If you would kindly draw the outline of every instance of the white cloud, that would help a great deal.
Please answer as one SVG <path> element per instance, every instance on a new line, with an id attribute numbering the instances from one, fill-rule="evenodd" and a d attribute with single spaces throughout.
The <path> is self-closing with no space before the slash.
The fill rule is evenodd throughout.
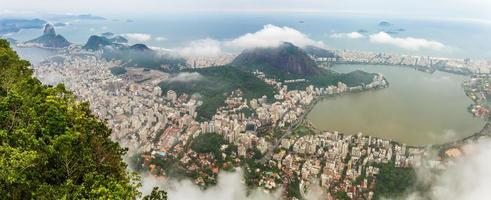
<path id="1" fill-rule="evenodd" d="M 240 169 L 236 172 L 232 173 L 220 173 L 217 181 L 217 185 L 203 190 L 194 184 L 189 180 L 176 181 L 168 180 L 160 180 L 151 175 L 143 176 L 143 185 L 141 189 L 143 194 L 149 194 L 154 186 L 164 187 L 168 194 L 169 199 L 176 200 L 232 200 L 230 199 L 239 200 L 247 200 L 251 199 L 266 200 L 281 199 L 281 189 L 273 193 L 266 193 L 261 190 L 254 190 L 249 193 L 246 185 L 242 180 L 242 174 Z"/>
<path id="2" fill-rule="evenodd" d="M 164 37 L 156 37 L 155 40 L 158 41 L 165 41 L 168 39 Z"/>
<path id="3" fill-rule="evenodd" d="M 352 32 L 348 33 L 334 33 L 329 36 L 332 38 L 343 38 L 356 39 L 362 38 L 366 37 L 362 34 L 358 32 Z"/>
<path id="4" fill-rule="evenodd" d="M 279 45 L 283 42 L 289 42 L 298 46 L 303 47 L 308 45 L 323 46 L 325 45 L 321 42 L 315 41 L 311 39 L 303 33 L 295 29 L 286 26 L 282 27 L 277 26 L 269 24 L 266 25 L 260 30 L 254 33 L 248 33 L 225 43 L 227 47 L 242 49 L 258 47 L 275 47 Z"/>
<path id="5" fill-rule="evenodd" d="M 221 55 L 224 51 L 223 49 L 230 50 L 234 52 L 241 51 L 248 48 L 263 47 L 275 47 L 284 42 L 289 42 L 300 47 L 304 47 L 308 45 L 312 45 L 322 47 L 326 46 L 320 41 L 316 41 L 309 38 L 308 36 L 297 30 L 289 27 L 280 27 L 268 24 L 258 31 L 253 33 L 247 33 L 234 39 L 226 41 L 220 41 L 209 38 L 193 41 L 186 46 L 177 50 L 182 56 L 192 56 L 213 57 Z"/>
<path id="6" fill-rule="evenodd" d="M 464 153 L 460 158 L 457 158 L 448 162 L 447 168 L 441 171 L 437 171 L 425 168 L 424 167 L 416 169 L 418 180 L 417 184 L 425 187 L 428 186 L 428 191 L 421 193 L 421 191 L 414 191 L 410 193 L 403 199 L 416 200 L 424 200 L 428 199 L 437 200 L 441 200 L 454 199 L 463 200 L 486 199 L 491 196 L 491 180 L 491 159 L 491 142 L 488 138 L 475 143 L 468 144 L 461 147 Z"/>
<path id="7" fill-rule="evenodd" d="M 441 43 L 436 41 L 419 38 L 407 37 L 403 38 L 399 37 L 394 37 L 385 32 L 378 32 L 380 33 L 373 34 L 369 36 L 369 38 L 370 42 L 382 44 L 386 44 L 396 46 L 404 49 L 416 51 L 422 49 L 441 50 L 446 47 L 445 46 L 445 45 Z"/>
<path id="8" fill-rule="evenodd" d="M 191 72 L 193 73 L 186 72 L 182 72 L 175 76 L 168 79 L 169 82 L 187 82 L 201 79 L 203 76 L 197 72 Z"/>
<path id="9" fill-rule="evenodd" d="M 138 41 L 138 42 L 142 42 L 149 41 L 152 37 L 151 35 L 143 33 L 128 33 L 124 34 L 121 34 L 131 40 Z"/>
<path id="10" fill-rule="evenodd" d="M 220 55 L 222 52 L 221 42 L 218 41 L 213 39 L 208 38 L 206 39 L 198 40 L 190 42 L 187 46 L 178 50 L 179 53 L 184 56 L 200 56 L 211 57 Z"/>
<path id="11" fill-rule="evenodd" d="M 491 198 L 491 158 L 491 141 L 486 141 L 474 146 L 474 149 L 470 150 L 471 153 L 461 159 L 456 161 L 456 165 L 451 167 L 443 172 L 440 176 L 438 176 L 434 185 L 432 188 L 432 199 L 440 200 L 451 199 L 469 200 Z"/>

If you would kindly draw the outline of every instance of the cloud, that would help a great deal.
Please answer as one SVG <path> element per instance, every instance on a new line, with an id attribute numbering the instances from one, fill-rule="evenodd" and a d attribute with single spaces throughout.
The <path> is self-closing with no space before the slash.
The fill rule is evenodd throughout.
<path id="1" fill-rule="evenodd" d="M 248 33 L 225 43 L 225 46 L 233 48 L 244 49 L 248 48 L 261 47 L 275 47 L 279 45 L 283 42 L 289 42 L 298 46 L 303 47 L 308 45 L 321 46 L 325 45 L 321 42 L 312 40 L 305 34 L 295 29 L 285 26 L 281 27 L 270 24 L 266 25 L 260 30 L 254 33 Z"/>
<path id="2" fill-rule="evenodd" d="M 132 40 L 140 42 L 144 42 L 149 41 L 152 37 L 151 35 L 142 33 L 128 33 L 124 34 L 121 34 L 131 40 Z"/>
<path id="3" fill-rule="evenodd" d="M 213 39 L 208 38 L 206 39 L 198 40 L 190 42 L 187 46 L 178 50 L 179 53 L 184 56 L 197 56 L 212 57 L 220 55 L 222 52 L 221 42 Z"/>
<path id="4" fill-rule="evenodd" d="M 141 190 L 142 194 L 149 194 L 154 186 L 158 186 L 165 189 L 168 193 L 168 198 L 174 200 L 228 200 L 232 199 L 237 200 L 253 200 L 251 199 L 266 200 L 281 199 L 281 189 L 273 193 L 265 193 L 264 191 L 257 189 L 252 191 L 248 191 L 247 187 L 242 180 L 242 173 L 240 169 L 233 173 L 227 173 L 223 172 L 218 175 L 217 185 L 203 190 L 194 184 L 189 180 L 176 181 L 170 180 L 164 180 L 158 179 L 151 175 L 143 176 L 143 184 Z"/>
<path id="5" fill-rule="evenodd" d="M 440 200 L 451 199 L 470 200 L 487 198 L 491 196 L 491 158 L 491 141 L 484 141 L 474 146 L 470 154 L 456 161 L 455 165 L 446 170 L 439 176 L 438 176 L 432 189 L 432 199 Z"/>
<path id="6" fill-rule="evenodd" d="M 155 40 L 158 41 L 165 41 L 168 39 L 164 37 L 156 37 Z"/>
<path id="7" fill-rule="evenodd" d="M 322 47 L 326 46 L 322 42 L 313 40 L 303 33 L 295 29 L 288 27 L 281 27 L 268 24 L 258 31 L 253 33 L 247 33 L 234 39 L 224 41 L 220 41 L 209 38 L 193 41 L 189 43 L 184 47 L 176 50 L 182 55 L 187 56 L 214 57 L 222 54 L 226 49 L 234 52 L 241 51 L 248 48 L 263 47 L 275 47 L 284 42 L 289 42 L 301 47 L 312 45 Z"/>
<path id="8" fill-rule="evenodd" d="M 374 43 L 385 44 L 396 46 L 404 49 L 416 51 L 422 49 L 438 50 L 442 50 L 445 46 L 445 45 L 441 43 L 436 41 L 419 38 L 407 37 L 403 38 L 399 37 L 394 37 L 385 32 L 378 32 L 380 33 L 373 34 L 369 36 L 369 41 Z"/>
<path id="9" fill-rule="evenodd" d="M 197 72 L 190 72 L 192 73 L 187 72 L 184 72 L 180 73 L 175 76 L 168 79 L 168 82 L 186 82 L 198 80 L 202 78 L 203 78 L 203 76 Z"/>
<path id="10" fill-rule="evenodd" d="M 343 38 L 356 39 L 362 38 L 366 37 L 362 34 L 358 32 L 352 32 L 348 33 L 334 33 L 329 36 L 332 38 Z"/>
<path id="11" fill-rule="evenodd" d="M 424 193 L 420 193 L 420 191 L 416 191 L 409 194 L 403 199 L 420 200 L 427 200 L 425 199 L 440 200 L 455 199 L 464 200 L 485 199 L 491 196 L 491 180 L 491 159 L 491 141 L 488 139 L 475 143 L 468 144 L 461 147 L 462 151 L 464 152 L 463 156 L 448 163 L 450 163 L 447 168 L 441 171 L 436 171 L 423 168 L 419 168 L 416 170 L 418 178 L 418 182 L 415 184 L 429 186 L 428 191 Z"/>

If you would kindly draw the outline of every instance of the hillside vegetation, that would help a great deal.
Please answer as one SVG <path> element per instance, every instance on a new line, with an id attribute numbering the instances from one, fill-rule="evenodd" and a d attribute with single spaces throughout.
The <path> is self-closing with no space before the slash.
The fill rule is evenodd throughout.
<path id="1" fill-rule="evenodd" d="M 28 68 L 29 63 L 19 58 L 5 40 L 0 40 L 0 199 L 134 199 L 139 196 L 137 185 L 133 181 L 136 177 L 126 172 L 126 164 L 121 160 L 125 152 L 117 143 L 109 139 L 111 131 L 106 125 L 92 114 L 87 103 L 76 102 L 76 97 L 62 85 L 52 87 L 42 85 L 37 79 L 32 77 L 32 71 Z"/>
<path id="2" fill-rule="evenodd" d="M 223 106 L 226 95 L 235 90 L 239 89 L 243 92 L 244 98 L 249 99 L 262 97 L 264 94 L 271 99 L 274 92 L 273 88 L 254 76 L 252 73 L 247 72 L 228 66 L 221 66 L 189 70 L 182 71 L 190 73 L 197 72 L 201 76 L 197 79 L 185 81 L 174 81 L 170 79 L 161 83 L 160 86 L 165 94 L 168 90 L 174 90 L 179 95 L 183 93 L 191 94 L 199 94 L 204 104 L 197 108 L 198 115 L 198 120 L 203 120 L 210 119 L 215 113 L 218 107 Z"/>
<path id="3" fill-rule="evenodd" d="M 186 67 L 186 61 L 180 57 L 151 49 L 144 44 L 137 44 L 130 46 L 123 43 L 127 42 L 126 38 L 119 36 L 109 38 L 104 36 L 91 35 L 83 48 L 87 50 L 98 51 L 102 51 L 102 57 L 111 60 L 118 60 L 122 61 L 122 67 L 130 67 L 145 68 L 159 70 L 166 72 L 177 72 L 182 67 Z M 103 35 L 109 35 L 113 33 L 106 33 Z"/>
<path id="4" fill-rule="evenodd" d="M 203 103 L 198 109 L 198 121 L 210 120 L 220 106 L 224 105 L 224 101 L 227 95 L 234 90 L 240 89 L 243 93 L 245 99 L 259 98 L 265 95 L 271 100 L 274 94 L 273 88 L 254 76 L 252 72 L 258 70 L 265 73 L 267 77 L 280 81 L 296 79 L 305 79 L 305 81 L 292 83 L 287 84 L 289 90 L 293 90 L 297 89 L 304 90 L 307 86 L 312 85 L 319 87 L 327 87 L 331 85 L 337 85 L 339 81 L 346 84 L 350 87 L 358 86 L 370 83 L 375 75 L 361 71 L 356 71 L 345 74 L 335 72 L 318 67 L 312 59 L 307 55 L 305 51 L 290 43 L 284 43 L 277 47 L 247 49 L 235 58 L 230 66 L 223 66 L 198 69 L 186 70 L 181 71 L 181 73 L 198 73 L 201 78 L 183 81 L 176 81 L 172 78 L 161 83 L 160 85 L 164 93 L 170 90 L 176 91 L 178 95 L 185 93 L 190 95 L 199 94 Z"/>
<path id="5" fill-rule="evenodd" d="M 305 79 L 305 82 L 300 82 L 287 84 L 289 89 L 305 89 L 308 85 L 313 85 L 317 87 L 326 87 L 330 85 L 337 85 L 338 81 L 346 84 L 350 87 L 358 86 L 370 83 L 376 74 L 369 73 L 362 71 L 356 71 L 344 74 L 321 68 L 316 65 L 314 60 L 307 55 L 306 51 L 303 50 L 290 43 L 285 43 L 277 47 L 259 48 L 249 49 L 245 50 L 232 62 L 232 66 L 245 71 L 252 72 L 258 70 L 264 72 L 267 77 L 276 79 L 280 81 L 298 79 Z M 329 51 L 318 48 L 309 47 L 308 51 L 314 51 L 321 56 L 334 57 L 327 52 Z"/>

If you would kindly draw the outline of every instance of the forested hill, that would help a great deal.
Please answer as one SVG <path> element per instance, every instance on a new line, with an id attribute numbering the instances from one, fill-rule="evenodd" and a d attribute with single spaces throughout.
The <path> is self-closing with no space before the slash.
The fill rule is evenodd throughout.
<path id="1" fill-rule="evenodd" d="M 306 53 L 305 51 L 291 43 L 285 42 L 277 47 L 246 49 L 233 60 L 232 65 L 233 65 L 247 71 L 252 71 L 259 70 L 264 72 L 267 74 L 291 74 L 303 76 L 309 76 L 321 74 L 321 69 L 315 63 Z"/>
<path id="2" fill-rule="evenodd" d="M 37 79 L 33 77 L 28 62 L 20 59 L 5 40 L 0 40 L 0 199 L 135 199 L 139 194 L 137 187 L 131 180 L 135 177 L 126 172 L 126 165 L 121 158 L 125 152 L 117 143 L 110 140 L 111 130 L 101 121 L 90 113 L 89 104 L 77 102 L 75 96 L 62 85 L 51 87 L 42 85 Z"/>

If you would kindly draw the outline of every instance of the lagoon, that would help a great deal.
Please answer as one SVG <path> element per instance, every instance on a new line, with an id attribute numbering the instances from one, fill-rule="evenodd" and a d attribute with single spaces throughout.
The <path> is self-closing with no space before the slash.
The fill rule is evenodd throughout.
<path id="1" fill-rule="evenodd" d="M 331 69 L 344 73 L 356 70 L 363 70 L 369 72 L 380 73 L 384 75 L 390 84 L 389 88 L 358 93 L 353 93 L 327 98 L 317 103 L 307 117 L 316 127 L 322 130 L 338 131 L 347 134 L 355 134 L 359 132 L 368 135 L 385 138 L 412 145 L 443 143 L 468 136 L 480 130 L 484 125 L 484 121 L 474 117 L 466 109 L 472 102 L 465 94 L 460 84 L 469 77 L 437 71 L 433 74 L 417 71 L 413 69 L 395 66 L 355 65 L 336 65 Z"/>

